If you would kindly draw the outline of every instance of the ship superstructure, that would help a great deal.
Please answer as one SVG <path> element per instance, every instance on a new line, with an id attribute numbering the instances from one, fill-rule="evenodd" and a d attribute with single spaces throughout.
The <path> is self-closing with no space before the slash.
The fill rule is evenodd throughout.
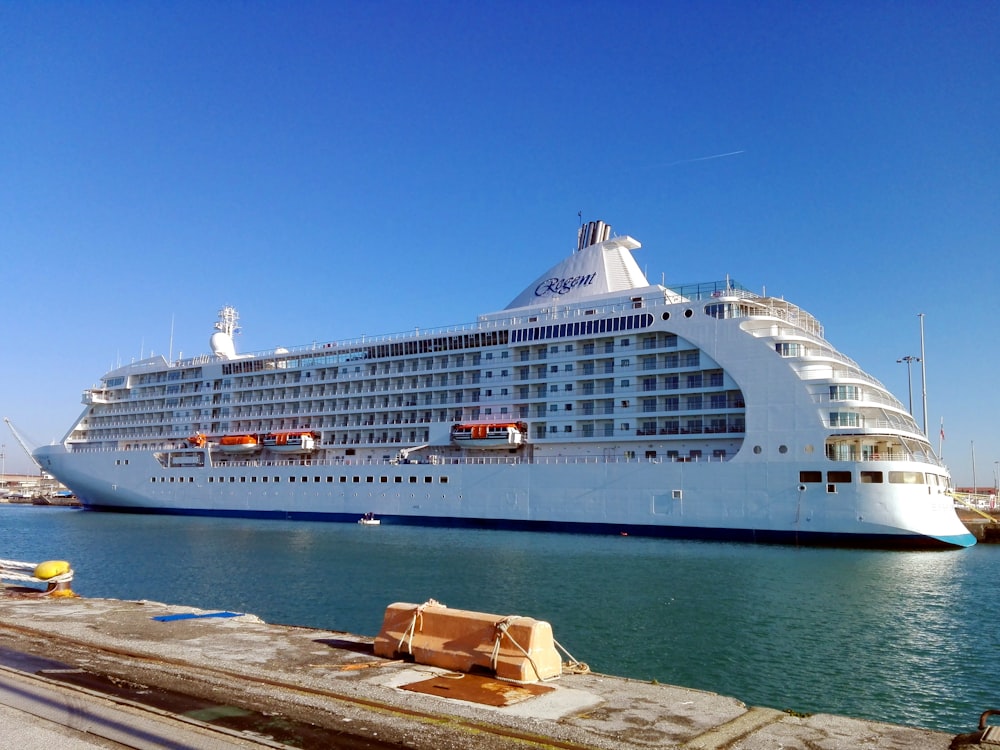
<path id="1" fill-rule="evenodd" d="M 385 522 L 432 523 L 815 543 L 905 546 L 968 545 L 974 540 L 954 513 L 948 473 L 904 406 L 885 387 L 827 342 L 817 319 L 783 299 L 756 294 L 729 280 L 672 288 L 650 284 L 631 255 L 641 245 L 630 236 L 615 237 L 602 221 L 581 226 L 577 250 L 527 286 L 505 309 L 460 326 L 248 354 L 236 353 L 237 312 L 222 308 L 208 355 L 175 361 L 154 357 L 113 370 L 84 395 L 85 412 L 60 444 L 39 449 L 35 456 L 91 509 L 350 520 L 372 511 Z"/>

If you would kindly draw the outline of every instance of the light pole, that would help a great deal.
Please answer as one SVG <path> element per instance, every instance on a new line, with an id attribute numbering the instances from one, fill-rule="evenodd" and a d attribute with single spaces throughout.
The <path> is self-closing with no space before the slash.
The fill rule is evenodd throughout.
<path id="1" fill-rule="evenodd" d="M 926 359 L 925 354 L 924 329 L 924 313 L 919 313 L 918 315 L 920 322 L 920 344 L 921 356 L 920 354 L 921 370 L 922 404 L 923 428 L 925 437 L 928 437 L 927 420 L 928 416 L 927 411 Z"/>
<path id="2" fill-rule="evenodd" d="M 912 389 L 911 366 L 911 362 L 920 362 L 922 358 L 909 355 L 907 355 L 897 360 L 897 363 L 905 363 L 907 366 L 908 388 L 909 398 L 909 411 L 912 417 L 913 412 L 912 401 Z"/>

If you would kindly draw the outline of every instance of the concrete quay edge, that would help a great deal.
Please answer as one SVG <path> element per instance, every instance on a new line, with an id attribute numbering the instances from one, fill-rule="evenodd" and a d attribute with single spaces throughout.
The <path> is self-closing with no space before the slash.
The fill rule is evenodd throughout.
<path id="1" fill-rule="evenodd" d="M 597 674 L 567 674 L 543 685 L 549 690 L 500 707 L 414 691 L 413 685 L 427 680 L 474 679 L 424 665 L 374 657 L 371 638 L 340 632 L 266 623 L 256 616 L 214 617 L 211 611 L 147 601 L 0 596 L 0 648 L 122 680 L 199 697 L 221 705 L 240 706 L 325 728 L 344 743 L 330 746 L 431 749 L 532 747 L 574 750 L 672 748 L 687 750 L 763 750 L 767 748 L 841 750 L 864 748 L 946 750 L 953 737 L 939 732 L 825 714 L 802 716 L 764 707 L 749 707 L 737 699 L 699 690 Z M 189 615 L 188 619 L 157 621 L 159 615 Z M 274 742 L 261 738 L 260 747 L 275 747 Z M 253 746 L 253 736 L 240 739 Z"/>

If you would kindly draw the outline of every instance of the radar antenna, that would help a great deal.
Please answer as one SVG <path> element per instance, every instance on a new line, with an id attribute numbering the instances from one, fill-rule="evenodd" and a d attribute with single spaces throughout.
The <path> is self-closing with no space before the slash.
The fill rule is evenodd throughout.
<path id="1" fill-rule="evenodd" d="M 214 325 L 215 329 L 231 336 L 232 336 L 242 331 L 238 325 L 239 316 L 237 310 L 232 306 L 226 306 L 218 312 L 219 319 Z"/>

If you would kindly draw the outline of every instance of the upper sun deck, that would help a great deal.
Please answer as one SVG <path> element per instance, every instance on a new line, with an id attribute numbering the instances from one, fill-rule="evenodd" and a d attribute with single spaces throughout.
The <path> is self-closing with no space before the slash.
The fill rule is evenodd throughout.
<path id="1" fill-rule="evenodd" d="M 601 295 L 598 299 L 562 303 L 554 301 L 545 307 L 527 308 L 481 315 L 476 322 L 376 335 L 371 335 L 240 354 L 232 358 L 214 354 L 204 354 L 168 362 L 161 355 L 120 367 L 106 374 L 103 379 L 108 386 L 123 384 L 125 376 L 217 363 L 268 360 L 306 366 L 321 358 L 324 363 L 345 362 L 367 358 L 372 347 L 411 342 L 424 342 L 508 331 L 543 320 L 558 320 L 562 322 L 590 319 L 642 309 L 655 314 L 683 304 L 703 303 L 702 312 L 711 317 L 773 319 L 823 339 L 823 327 L 812 315 L 783 299 L 760 296 L 729 278 L 723 280 L 682 284 L 670 287 L 651 286 L 632 294 Z M 508 343 L 499 336 L 478 336 L 475 340 L 480 346 L 502 345 Z M 110 382 L 121 378 L 120 384 Z"/>

